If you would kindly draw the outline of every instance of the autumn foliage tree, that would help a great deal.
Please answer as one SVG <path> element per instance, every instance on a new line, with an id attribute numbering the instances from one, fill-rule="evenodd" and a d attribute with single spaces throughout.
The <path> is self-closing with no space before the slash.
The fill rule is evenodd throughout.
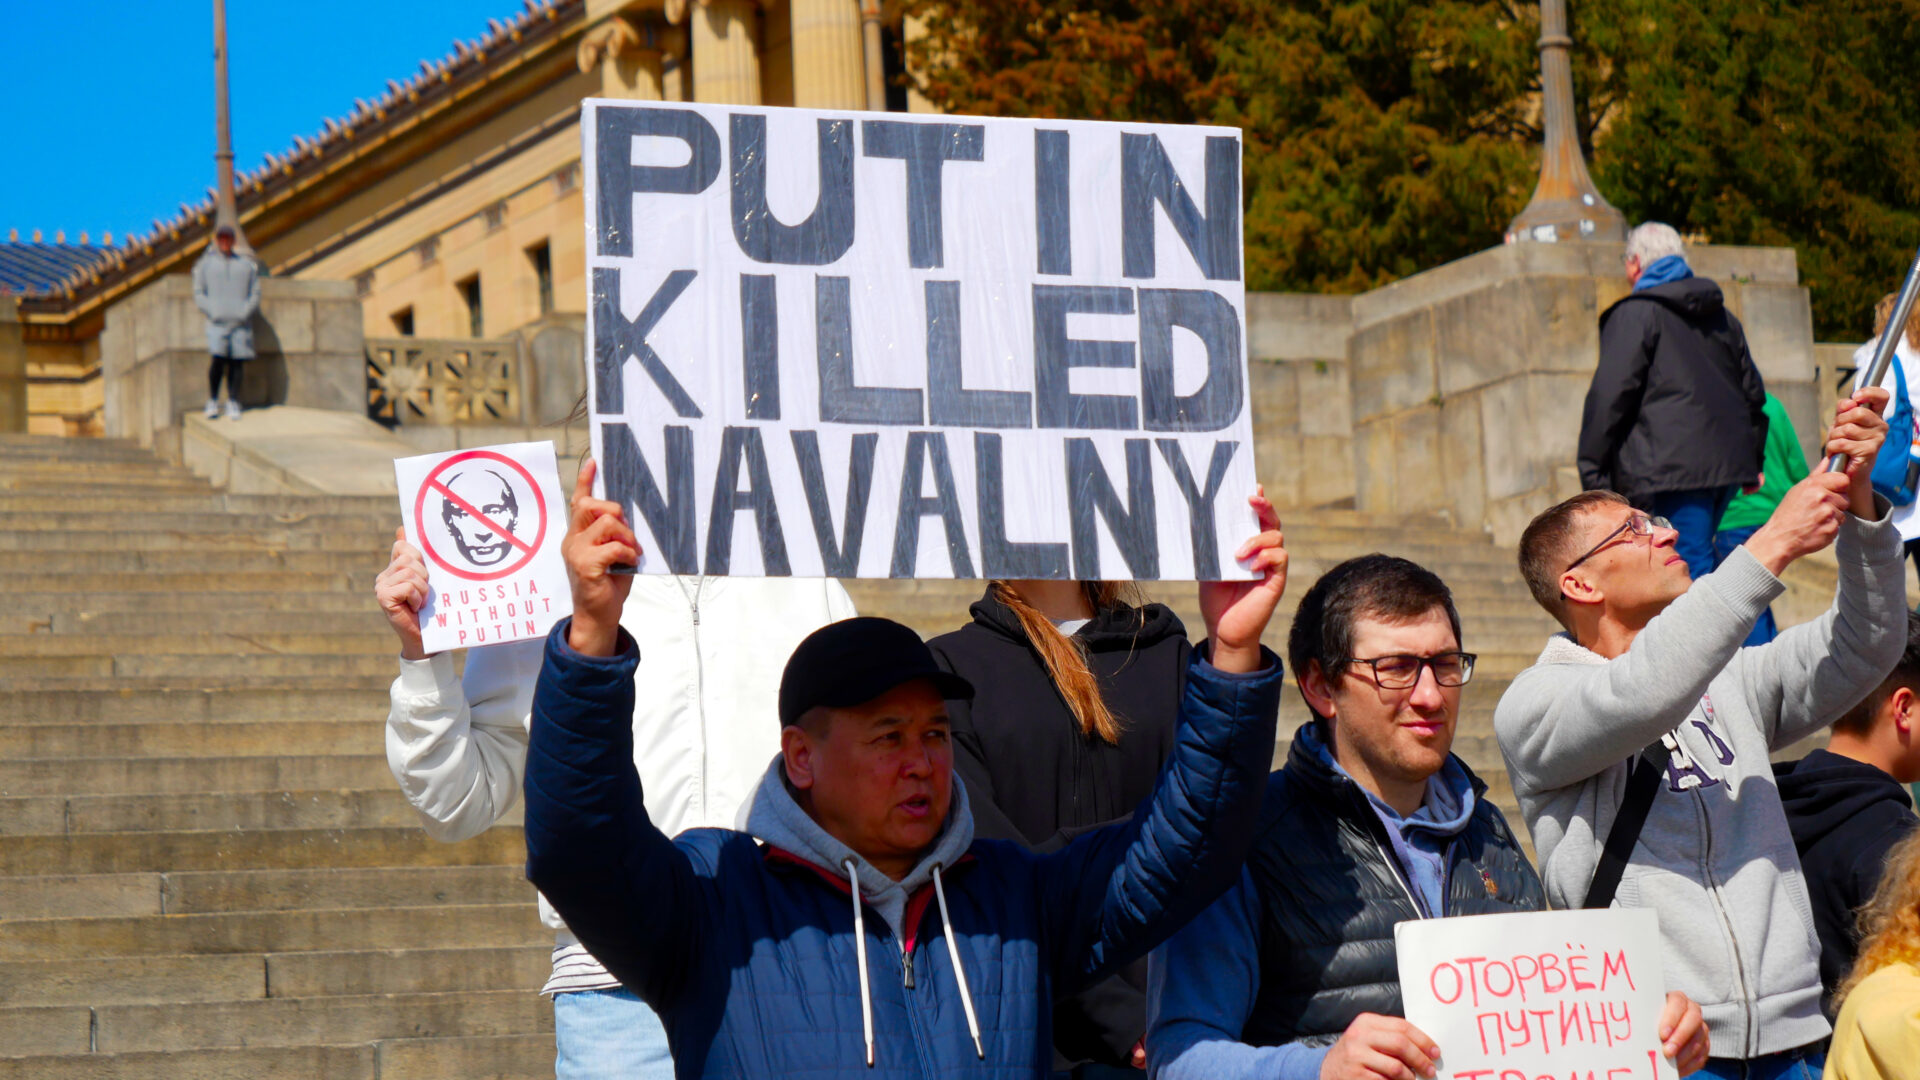
<path id="1" fill-rule="evenodd" d="M 917 22 L 908 60 L 923 93 L 946 111 L 977 114 L 1223 124 L 1244 129 L 1248 285 L 1256 289 L 1357 292 L 1492 246 L 1532 192 L 1538 160 L 1537 7 L 1507 0 L 895 0 Z M 1792 245 L 1812 293 L 1818 334 L 1862 338 L 1873 299 L 1897 285 L 1920 231 L 1915 215 L 1920 152 L 1915 136 L 1920 0 L 1572 0 L 1578 115 L 1601 189 L 1634 220 L 1659 219 L 1718 243 Z"/>

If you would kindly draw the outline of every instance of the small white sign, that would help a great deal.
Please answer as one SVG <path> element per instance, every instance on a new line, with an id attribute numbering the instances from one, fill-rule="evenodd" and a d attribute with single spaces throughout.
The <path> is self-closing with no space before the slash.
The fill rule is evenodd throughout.
<path id="1" fill-rule="evenodd" d="M 422 553 L 427 566 L 430 596 L 419 612 L 423 645 L 428 654 L 540 637 L 571 612 L 571 595 L 560 550 L 567 526 L 567 503 L 559 483 L 552 443 L 529 442 L 396 459 L 394 463 L 407 540 Z"/>
<path id="2" fill-rule="evenodd" d="M 1665 997 L 1657 916 L 1649 909 L 1610 909 L 1495 915 L 1408 921 L 1396 926 L 1395 941 L 1406 1019 L 1434 1040 L 1442 1052 L 1438 1076 L 1444 1080 L 1533 1080 L 1544 1077 L 1602 1080 L 1677 1080 L 1676 1068 L 1662 1053 L 1658 1025 Z"/>

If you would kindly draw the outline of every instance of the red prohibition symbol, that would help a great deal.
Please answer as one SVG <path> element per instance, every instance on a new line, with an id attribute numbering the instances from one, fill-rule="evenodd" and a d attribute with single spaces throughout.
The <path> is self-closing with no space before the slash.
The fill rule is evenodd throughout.
<path id="1" fill-rule="evenodd" d="M 547 509 L 542 489 L 528 470 L 511 458 L 490 450 L 471 450 L 448 457 L 430 472 L 418 492 L 414 508 L 415 529 L 425 553 L 432 562 L 455 576 L 472 581 L 492 581 L 509 576 L 525 568 L 539 550 L 548 526 Z M 532 542 L 528 543 L 484 514 L 481 509 L 453 492 L 441 478 L 449 468 L 481 459 L 506 466 L 521 478 L 532 493 L 537 526 Z M 433 547 L 424 513 L 425 501 L 430 490 L 435 492 L 469 516 L 485 525 L 519 552 L 519 556 L 501 569 L 485 572 L 459 566 L 445 558 Z"/>

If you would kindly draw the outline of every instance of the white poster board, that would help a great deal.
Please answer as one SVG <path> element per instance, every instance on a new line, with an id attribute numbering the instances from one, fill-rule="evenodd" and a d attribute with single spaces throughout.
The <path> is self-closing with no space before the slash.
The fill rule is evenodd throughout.
<path id="1" fill-rule="evenodd" d="M 394 463 L 407 541 L 421 552 L 427 567 L 430 596 L 419 612 L 423 645 L 428 654 L 540 637 L 571 612 L 571 594 L 559 548 L 567 530 L 568 504 L 560 486 L 552 442 L 529 442 L 396 459 Z"/>
<path id="2" fill-rule="evenodd" d="M 1495 915 L 1406 921 L 1396 926 L 1395 941 L 1406 1018 L 1436 1042 L 1442 1055 L 1438 1076 L 1446 1080 L 1533 1080 L 1543 1076 L 1604 1080 L 1677 1080 L 1676 1068 L 1662 1055 L 1658 1024 L 1665 997 L 1657 916 L 1649 909 L 1610 909 Z"/>
<path id="3" fill-rule="evenodd" d="M 1247 382 L 1239 130 L 1165 125 L 994 119 L 588 99 L 583 106 L 591 436 L 602 495 L 628 506 L 649 573 L 927 578 L 1246 579 L 1232 554 L 1258 527 L 1246 500 L 1255 487 Z"/>

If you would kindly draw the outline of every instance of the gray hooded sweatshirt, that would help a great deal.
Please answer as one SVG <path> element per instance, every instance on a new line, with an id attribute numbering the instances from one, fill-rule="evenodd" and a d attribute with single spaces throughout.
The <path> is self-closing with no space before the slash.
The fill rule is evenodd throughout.
<path id="1" fill-rule="evenodd" d="M 850 861 L 857 876 L 861 897 L 888 922 L 896 941 L 905 942 L 912 938 L 911 928 L 904 926 L 907 906 L 912 895 L 931 881 L 936 868 L 944 870 L 954 865 L 971 847 L 974 829 L 965 788 L 957 775 L 953 778 L 951 803 L 947 821 L 926 854 L 906 877 L 896 882 L 829 834 L 800 807 L 786 786 L 784 758 L 775 756 L 744 812 L 747 832 L 762 841 L 846 877 Z"/>
<path id="2" fill-rule="evenodd" d="M 196 304 L 206 319 L 209 351 L 215 355 L 247 359 L 254 356 L 251 322 L 260 305 L 259 268 L 252 258 L 237 254 L 231 256 L 223 255 L 213 243 L 203 252 L 191 273 Z"/>
<path id="3" fill-rule="evenodd" d="M 1831 1030 L 1821 1012 L 1820 952 L 1807 891 L 1769 762 L 1769 753 L 1822 729 L 1878 685 L 1904 651 L 1906 620 L 1901 540 L 1884 513 L 1875 523 L 1847 517 L 1838 535 L 1839 588 L 1831 610 L 1759 647 L 1740 647 L 1756 618 L 1784 587 L 1742 547 L 1647 624 L 1624 655 L 1608 661 L 1561 634 L 1550 638 L 1537 663 L 1516 678 L 1495 709 L 1494 724 L 1520 806 L 1534 837 L 1550 902 L 1559 909 L 1581 906 L 1624 793 L 1631 759 L 1642 747 L 1667 735 L 1674 755 L 1621 881 L 1614 904 L 1658 912 L 1668 989 L 1683 991 L 1703 1008 L 1715 1057 L 1748 1059 L 1813 1043 Z"/>

